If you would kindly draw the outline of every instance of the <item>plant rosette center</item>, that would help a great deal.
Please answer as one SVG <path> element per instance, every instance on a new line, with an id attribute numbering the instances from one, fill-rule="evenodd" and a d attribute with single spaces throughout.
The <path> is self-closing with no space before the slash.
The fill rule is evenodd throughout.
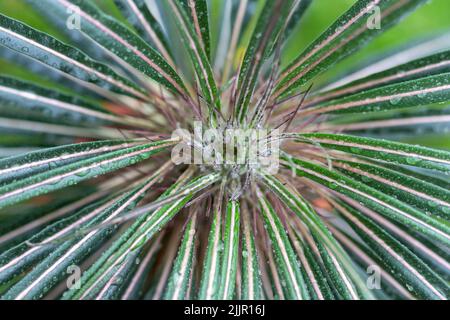
<path id="1" fill-rule="evenodd" d="M 216 171 L 221 171 L 236 177 L 254 172 L 256 170 L 263 170 L 271 174 L 277 174 L 279 167 L 279 150 L 280 144 L 278 128 L 272 130 L 263 128 L 255 129 L 251 128 L 245 129 L 229 126 L 221 126 L 217 128 L 206 127 L 202 122 L 194 122 L 193 131 L 179 128 L 173 132 L 172 138 L 179 138 L 180 141 L 172 150 L 171 160 L 177 165 L 184 164 L 188 165 L 191 164 L 212 168 Z"/>

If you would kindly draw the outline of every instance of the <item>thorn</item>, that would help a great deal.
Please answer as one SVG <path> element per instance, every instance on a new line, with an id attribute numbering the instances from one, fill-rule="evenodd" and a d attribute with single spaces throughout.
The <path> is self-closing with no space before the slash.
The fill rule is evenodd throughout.
<path id="1" fill-rule="evenodd" d="M 313 86 L 313 82 L 308 88 L 299 103 L 295 111 L 290 119 L 283 132 L 284 133 L 288 130 L 296 116 L 297 116 L 297 114 L 301 108 L 307 96 L 311 90 Z"/>

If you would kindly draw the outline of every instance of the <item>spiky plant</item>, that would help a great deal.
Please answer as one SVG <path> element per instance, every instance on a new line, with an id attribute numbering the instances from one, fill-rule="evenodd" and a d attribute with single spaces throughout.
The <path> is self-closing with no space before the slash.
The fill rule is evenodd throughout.
<path id="1" fill-rule="evenodd" d="M 0 76 L 0 117 L 2 151 L 18 152 L 0 160 L 0 292 L 3 299 L 61 298 L 66 299 L 349 299 L 395 298 L 446 299 L 449 295 L 450 152 L 396 141 L 399 133 L 413 141 L 417 125 L 427 130 L 438 123 L 448 128 L 449 116 L 441 104 L 450 100 L 450 51 L 442 51 L 442 41 L 421 43 L 420 56 L 411 48 L 400 54 L 402 64 L 391 63 L 392 55 L 367 66 L 363 72 L 329 80 L 317 77 L 428 1 L 420 0 L 359 0 L 289 65 L 282 61 L 286 42 L 312 0 L 225 1 L 187 0 L 116 0 L 116 16 L 107 14 L 89 0 L 27 0 L 48 22 L 56 25 L 71 45 L 4 15 L 0 15 L 0 40 L 2 56 L 35 72 L 34 82 Z M 270 133 L 256 142 L 280 142 L 280 154 L 267 152 L 268 158 L 278 157 L 280 169 L 273 174 L 247 156 L 242 163 L 176 164 L 171 160 L 171 150 L 182 143 L 202 153 L 210 144 L 171 134 L 177 127 L 191 132 L 199 120 L 207 128 L 242 130 L 267 129 Z M 218 35 L 210 32 L 211 25 L 218 25 Z"/>

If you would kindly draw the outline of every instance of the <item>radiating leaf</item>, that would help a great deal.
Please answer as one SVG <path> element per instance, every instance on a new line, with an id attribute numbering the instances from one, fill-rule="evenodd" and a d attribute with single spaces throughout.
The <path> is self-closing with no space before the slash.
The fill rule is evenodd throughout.
<path id="1" fill-rule="evenodd" d="M 325 300 L 332 300 L 335 296 L 328 282 L 327 277 L 328 273 L 321 262 L 320 256 L 315 254 L 319 252 L 316 246 L 313 250 L 314 243 L 311 236 L 306 240 L 306 239 L 301 240 L 302 237 L 296 228 L 291 228 L 291 236 L 296 238 L 292 239 L 291 240 L 302 264 L 305 270 L 304 274 L 307 276 L 303 277 L 308 280 L 307 283 L 310 288 L 310 294 L 312 299 Z"/>
<path id="2" fill-rule="evenodd" d="M 437 103 L 445 102 L 450 100 L 450 73 L 442 73 L 442 74 L 426 76 L 422 78 L 383 86 L 379 86 L 372 89 L 327 102 L 319 103 L 318 105 L 302 110 L 300 114 L 305 115 L 319 113 L 349 113 L 372 112 L 384 111 L 393 109 L 406 108 Z"/>
<path id="3" fill-rule="evenodd" d="M 63 188 L 97 176 L 111 172 L 147 159 L 154 154 L 163 150 L 168 146 L 173 145 L 174 141 L 167 140 L 138 146 L 125 148 L 121 150 L 109 152 L 105 155 L 100 155 L 52 169 L 45 172 L 34 175 L 0 187 L 0 207 L 8 206 L 30 198 Z"/>
<path id="4" fill-rule="evenodd" d="M 450 72 L 450 51 L 445 51 L 409 62 L 381 72 L 353 81 L 348 84 L 333 89 L 328 91 L 322 92 L 312 99 L 312 101 L 306 103 L 308 106 L 313 103 L 316 104 L 320 102 L 367 90 L 378 87 L 431 76 Z"/>
<path id="5" fill-rule="evenodd" d="M 68 124 L 75 123 L 80 126 L 87 126 L 98 125 L 104 123 L 126 123 L 125 119 L 121 119 L 111 114 L 100 106 L 83 100 L 77 97 L 61 93 L 57 91 L 46 89 L 24 81 L 18 80 L 12 78 L 0 77 L 0 102 L 2 105 L 0 108 L 0 115 L 4 117 L 17 117 L 19 114 L 21 118 L 30 119 L 51 121 L 62 124 L 66 123 Z"/>
<path id="6" fill-rule="evenodd" d="M 196 33 L 198 37 L 202 40 L 203 47 L 205 51 L 207 57 L 209 58 L 211 54 L 210 51 L 211 51 L 209 22 L 208 5 L 207 0 L 182 0 L 187 12 L 190 16 Z"/>
<path id="7" fill-rule="evenodd" d="M 127 20 L 136 30 L 141 37 L 154 45 L 157 50 L 169 61 L 170 57 L 169 50 L 162 26 L 158 22 L 153 15 L 146 4 L 145 0 L 114 0 L 115 4 Z"/>
<path id="8" fill-rule="evenodd" d="M 334 162 L 335 166 L 342 168 L 346 175 L 350 176 L 386 194 L 393 195 L 398 199 L 404 202 L 417 207 L 422 210 L 424 210 L 433 216 L 450 218 L 450 192 L 445 189 L 428 182 L 388 169 L 373 165 L 361 163 L 342 161 L 338 163 Z"/>
<path id="9" fill-rule="evenodd" d="M 195 253 L 195 249 L 197 213 L 195 213 L 190 218 L 185 230 L 182 241 L 169 278 L 164 296 L 165 299 L 170 300 L 185 300 L 188 296 L 188 288 L 189 282 L 192 276 Z"/>
<path id="10" fill-rule="evenodd" d="M 285 204 L 288 208 L 292 210 L 319 239 L 324 243 L 327 248 L 333 252 L 339 266 L 347 276 L 351 279 L 351 283 L 347 283 L 347 289 L 351 294 L 353 299 L 363 298 L 367 299 L 372 297 L 372 295 L 354 268 L 353 264 L 348 256 L 330 232 L 321 219 L 314 210 L 309 203 L 304 200 L 299 194 L 294 192 L 288 188 L 279 180 L 266 174 L 261 175 L 265 185 L 275 193 Z"/>
<path id="11" fill-rule="evenodd" d="M 265 221 L 265 227 L 271 240 L 277 266 L 280 272 L 281 282 L 287 299 L 293 299 L 297 300 L 308 299 L 309 295 L 301 271 L 301 267 L 281 221 L 268 201 L 259 189 L 256 193 L 259 200 L 260 207 Z"/>
<path id="12" fill-rule="evenodd" d="M 382 261 L 385 266 L 391 273 L 395 275 L 397 280 L 404 284 L 412 293 L 424 299 L 447 299 L 450 292 L 450 288 L 447 283 L 432 271 L 427 265 L 411 252 L 397 241 L 384 230 L 378 226 L 372 221 L 364 216 L 356 210 L 346 206 L 340 211 L 346 220 L 352 225 L 359 236 L 382 257 Z"/>
<path id="13" fill-rule="evenodd" d="M 298 136 L 306 138 L 309 144 L 313 141 L 328 149 L 333 149 L 353 154 L 357 156 L 372 158 L 396 164 L 402 164 L 415 167 L 419 167 L 447 172 L 449 171 L 450 159 L 450 153 L 447 151 L 428 148 L 416 145 L 406 144 L 392 141 L 347 135 L 318 133 L 316 134 L 303 134 Z"/>
<path id="14" fill-rule="evenodd" d="M 409 0 L 405 1 L 389 0 L 384 1 L 378 0 L 359 0 L 287 67 L 283 72 L 276 90 L 276 96 L 289 95 L 292 91 L 308 82 L 314 77 L 320 73 L 330 68 L 332 65 L 353 53 L 367 43 L 371 39 L 392 27 L 398 21 L 426 1 L 420 0 Z M 379 12 L 381 25 L 379 28 L 376 22 Z"/>
<path id="15" fill-rule="evenodd" d="M 285 40 L 289 40 L 290 36 L 294 37 L 294 33 L 293 33 L 298 26 L 304 15 L 307 11 L 312 3 L 312 0 L 297 0 L 298 3 L 295 9 L 296 10 L 291 11 L 288 24 L 287 25 L 284 32 L 284 38 Z"/>
<path id="16" fill-rule="evenodd" d="M 101 11 L 89 0 L 41 0 L 47 2 L 49 7 L 63 15 L 68 9 L 75 10 L 79 14 L 81 21 L 81 31 L 124 63 L 141 72 L 166 87 L 182 95 L 185 94 L 185 88 L 182 81 L 173 69 L 160 54 L 134 33 L 110 16 L 106 15 Z"/>
<path id="17" fill-rule="evenodd" d="M 387 195 L 364 184 L 354 180 L 342 174 L 319 165 L 309 162 L 293 158 L 288 159 L 283 157 L 287 161 L 283 164 L 293 170 L 297 175 L 306 177 L 323 185 L 330 189 L 343 194 L 386 216 L 391 219 L 440 241 L 444 244 L 450 244 L 450 230 L 447 224 L 416 209 L 398 200 L 391 195 Z"/>
<path id="18" fill-rule="evenodd" d="M 109 67 L 93 60 L 77 49 L 73 48 L 46 34 L 38 31 L 18 21 L 9 18 L 0 14 L 0 44 L 19 53 L 33 58 L 69 76 L 94 85 L 123 94 L 130 94 L 137 97 L 144 97 L 142 93 L 133 83 L 118 75 Z"/>
<path id="19" fill-rule="evenodd" d="M 222 186 L 218 195 L 215 199 L 212 219 L 208 237 L 208 243 L 203 265 L 198 298 L 202 300 L 206 300 L 217 299 L 219 291 L 220 279 L 220 272 L 222 257 L 222 250 L 218 250 L 222 245 L 222 222 L 223 216 L 222 211 L 224 186 Z"/>
<path id="20" fill-rule="evenodd" d="M 90 156 L 104 153 L 128 147 L 132 144 L 137 144 L 137 142 L 128 142 L 117 140 L 111 141 L 103 141 L 82 143 L 40 150 L 21 155 L 0 160 L 0 185 L 13 182 L 12 180 L 26 177 L 46 171 L 50 168 L 55 168 Z"/>
<path id="21" fill-rule="evenodd" d="M 283 30 L 290 12 L 295 1 L 289 0 L 290 1 L 275 0 L 273 1 L 267 1 L 257 23 L 241 65 L 239 75 L 237 88 L 239 93 L 236 103 L 236 117 L 239 122 L 243 123 L 247 114 L 247 110 L 252 99 L 256 85 L 259 73 L 265 61 L 272 52 L 273 47 L 280 41 L 280 34 Z"/>
<path id="22" fill-rule="evenodd" d="M 221 271 L 219 291 L 217 295 L 220 300 L 229 300 L 234 298 L 235 289 L 236 275 L 238 264 L 239 233 L 240 227 L 240 211 L 238 202 L 231 200 L 228 203 L 226 210 L 226 217 L 224 229 L 223 246 L 223 251 Z"/>
<path id="23" fill-rule="evenodd" d="M 186 11 L 189 11 L 182 2 L 174 0 L 168 0 L 172 12 L 175 18 L 175 21 L 181 36 L 183 44 L 189 53 L 201 90 L 203 94 L 203 98 L 208 105 L 211 115 L 214 108 L 220 111 L 220 99 L 212 68 L 205 50 L 202 44 L 202 40 L 196 33 L 195 28 Z"/>
<path id="24" fill-rule="evenodd" d="M 108 249 L 104 255 L 100 258 L 83 274 L 82 281 L 83 284 L 79 290 L 71 291 L 67 291 L 64 296 L 64 299 L 88 299 L 96 296 L 103 286 L 114 274 L 114 270 L 118 269 L 135 252 L 141 250 L 144 244 L 149 240 L 179 212 L 192 197 L 194 192 L 200 188 L 207 186 L 218 177 L 210 176 L 205 176 L 187 184 L 185 193 L 177 200 L 165 205 L 157 207 L 157 211 L 149 210 L 144 210 L 135 223 L 124 232 Z M 189 179 L 189 175 L 180 177 L 179 182 L 171 186 L 159 199 L 178 193 L 181 186 Z"/>
<path id="25" fill-rule="evenodd" d="M 263 294 L 261 282 L 261 273 L 258 258 L 258 253 L 255 244 L 255 233 L 252 229 L 250 221 L 250 215 L 248 210 L 242 210 L 242 235 L 241 233 L 242 260 L 241 264 L 242 266 L 242 290 L 241 299 L 246 300 L 259 300 L 263 298 Z"/>
<path id="26" fill-rule="evenodd" d="M 112 232 L 114 228 L 107 228 L 94 231 L 84 236 L 71 240 L 66 241 L 53 250 L 51 246 L 49 247 L 51 254 L 34 267 L 32 272 L 29 273 L 5 294 L 4 298 L 9 299 L 27 299 L 40 298 L 47 292 L 49 288 L 67 275 L 67 268 L 73 265 L 77 265 L 82 262 L 83 258 L 102 243 Z M 75 228 L 89 227 L 97 223 L 107 221 L 131 209 L 140 201 L 147 190 L 154 185 L 155 181 L 158 176 L 154 177 L 135 188 L 131 191 L 106 203 L 98 209 L 89 212 L 88 215 L 75 222 Z M 67 232 L 68 226 L 57 234 L 63 232 Z M 51 241 L 52 237 L 48 237 L 45 241 Z"/>

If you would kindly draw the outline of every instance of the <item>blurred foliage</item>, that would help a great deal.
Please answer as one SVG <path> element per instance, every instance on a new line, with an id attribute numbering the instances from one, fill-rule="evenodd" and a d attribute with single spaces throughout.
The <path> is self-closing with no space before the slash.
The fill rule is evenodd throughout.
<path id="1" fill-rule="evenodd" d="M 430 0 L 427 4 L 409 16 L 401 23 L 387 31 L 363 49 L 337 65 L 316 80 L 316 86 L 323 79 L 329 79 L 345 73 L 353 67 L 363 64 L 372 57 L 385 53 L 412 42 L 418 39 L 433 35 L 446 33 L 450 33 L 450 21 L 449 17 L 450 7 L 450 0 Z M 313 0 L 312 4 L 285 48 L 283 61 L 286 65 L 303 50 L 357 0 Z M 38 29 L 46 32 L 64 41 L 68 39 L 44 20 L 23 0 L 0 0 L 0 12 L 4 14 L 22 21 Z M 37 75 L 12 65 L 8 62 L 0 59 L 0 73 L 9 74 L 22 78 L 36 81 L 37 79 L 43 85 L 51 85 Z M 217 27 L 220 16 L 220 0 L 210 0 L 212 15 L 212 19 L 217 21 L 217 23 L 212 22 L 212 39 L 216 38 Z M 94 0 L 104 10 L 117 18 L 121 19 L 120 14 L 113 4 L 113 0 Z M 440 139 L 440 141 L 419 141 L 425 144 L 436 147 L 439 145 L 445 148 L 450 148 L 450 139 Z"/>
<path id="2" fill-rule="evenodd" d="M 383 34 L 364 49 L 332 70 L 332 73 L 338 73 L 347 69 L 350 65 L 361 61 L 370 56 L 407 43 L 412 40 L 432 34 L 450 32 L 450 20 L 448 15 L 450 11 L 450 0 L 430 0 L 427 4 L 408 17 L 401 23 Z M 357 0 L 313 0 L 313 3 L 303 18 L 296 31 L 290 40 L 285 52 L 284 62 L 287 63 L 306 47 Z M 25 22 L 30 25 L 64 40 L 64 36 L 45 21 L 28 6 L 25 0 L 0 0 L 0 12 L 4 14 Z M 96 0 L 99 6 L 116 17 L 120 17 L 118 10 L 114 8 L 112 0 Z M 0 62 L 2 74 L 12 68 L 4 62 Z M 218 0 L 211 0 L 214 8 L 218 7 Z M 217 14 L 212 17 L 219 18 Z M 218 13 L 217 9 L 212 11 Z"/>
<path id="3" fill-rule="evenodd" d="M 349 61 L 345 61 L 346 64 L 351 63 L 375 53 L 383 52 L 389 49 L 408 42 L 419 37 L 426 36 L 430 34 L 441 33 L 450 31 L 450 21 L 449 17 L 450 7 L 450 0 L 430 0 L 427 4 L 408 17 L 401 23 L 383 34 L 355 56 Z M 292 59 L 319 35 L 357 0 L 313 0 L 313 3 L 303 18 L 303 20 L 299 25 L 296 32 L 290 40 L 285 53 L 285 63 Z M 30 25 L 39 29 L 47 32 L 61 39 L 65 39 L 60 33 L 49 25 L 27 5 L 25 0 L 0 0 L 0 12 L 7 15 L 25 22 Z M 97 4 L 115 16 L 120 18 L 120 15 L 112 4 L 113 0 L 96 0 Z M 217 0 L 212 0 L 213 6 L 217 7 Z M 339 66 L 340 69 L 345 69 L 347 66 Z M 219 18 L 217 14 L 213 17 Z"/>

